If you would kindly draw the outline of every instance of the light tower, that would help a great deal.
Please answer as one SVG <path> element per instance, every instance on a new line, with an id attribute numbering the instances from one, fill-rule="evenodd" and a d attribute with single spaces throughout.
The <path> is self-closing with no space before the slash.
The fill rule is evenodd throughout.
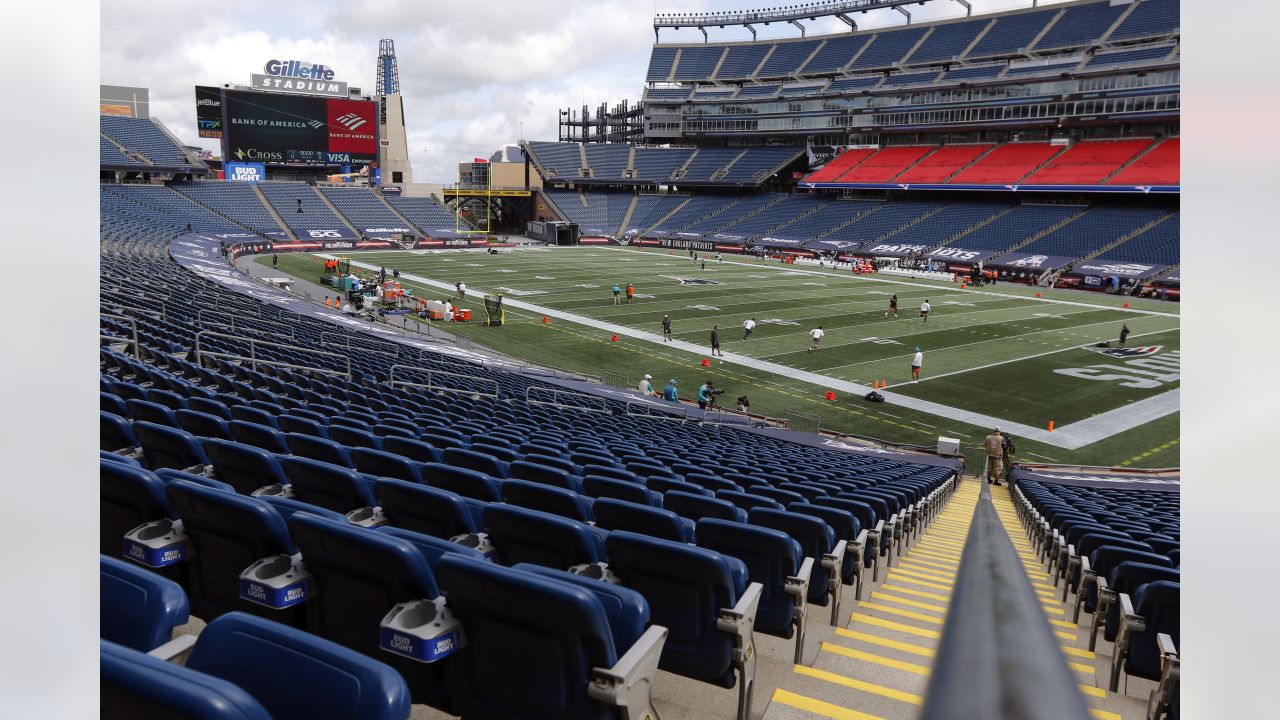
<path id="1" fill-rule="evenodd" d="M 385 185 L 403 186 L 412 182 L 412 169 L 410 164 L 404 116 L 403 100 L 400 94 L 398 67 L 393 40 L 386 37 L 380 41 L 377 62 L 376 94 L 378 98 L 380 109 L 379 119 L 381 144 L 379 150 L 379 166 L 381 170 L 381 182 Z"/>
<path id="2" fill-rule="evenodd" d="M 396 95 L 400 94 L 398 68 L 393 39 L 385 38 L 380 41 L 377 69 L 377 86 L 376 94 L 380 96 L 391 95 Z"/>

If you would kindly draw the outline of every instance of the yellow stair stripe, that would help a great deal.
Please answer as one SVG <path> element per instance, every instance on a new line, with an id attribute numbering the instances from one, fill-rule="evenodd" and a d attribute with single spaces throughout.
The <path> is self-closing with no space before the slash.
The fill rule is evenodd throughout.
<path id="1" fill-rule="evenodd" d="M 917 546 L 910 549 L 909 556 L 914 557 L 917 555 L 922 555 L 929 559 L 935 559 L 939 561 L 953 561 L 958 564 L 961 555 L 956 554 L 944 553 L 922 549 Z"/>
<path id="2" fill-rule="evenodd" d="M 1072 662 L 1068 660 L 1068 666 L 1075 671 L 1086 673 L 1092 676 L 1096 674 L 1095 668 L 1086 664 Z"/>
<path id="3" fill-rule="evenodd" d="M 953 578 L 956 576 L 956 572 L 952 570 L 943 569 L 921 564 L 922 561 L 904 557 L 899 560 L 899 564 L 894 567 L 903 567 L 924 573 L 931 573 L 942 577 Z"/>
<path id="4" fill-rule="evenodd" d="M 1099 709 L 1091 708 L 1089 710 L 1090 715 L 1101 720 L 1122 720 L 1122 716 L 1120 714 Z"/>
<path id="5" fill-rule="evenodd" d="M 954 564 L 943 563 L 932 559 L 923 559 L 917 558 L 907 555 L 900 559 L 901 562 L 909 562 L 913 564 L 946 572 L 953 574 L 958 566 Z"/>
<path id="6" fill-rule="evenodd" d="M 1053 634 L 1061 639 L 1073 642 L 1077 640 L 1075 633 L 1071 633 L 1063 631 L 1053 630 Z"/>
<path id="7" fill-rule="evenodd" d="M 865 661 L 875 664 L 908 672 L 918 675 L 928 677 L 930 669 L 924 666 L 893 659 L 830 643 L 824 641 L 821 645 L 822 650 L 847 657 Z"/>
<path id="8" fill-rule="evenodd" d="M 945 582 L 949 583 L 954 582 L 955 573 L 949 573 L 942 571 L 919 567 L 914 565 L 905 565 L 901 564 L 894 566 L 894 569 L 915 573 L 923 577 L 927 577 L 935 579 L 939 582 Z"/>
<path id="9" fill-rule="evenodd" d="M 835 630 L 836 635 L 898 650 L 907 653 L 929 658 L 933 658 L 935 654 L 933 649 L 878 636 L 838 627 Z"/>
<path id="10" fill-rule="evenodd" d="M 859 622 L 874 626 L 936 640 L 940 638 L 940 631 L 926 629 L 882 619 L 874 616 L 853 614 L 851 617 L 851 622 Z"/>
<path id="11" fill-rule="evenodd" d="M 1092 686 L 1083 684 L 1080 684 L 1079 687 L 1082 693 L 1088 696 L 1098 698 L 1106 698 L 1107 694 L 1106 690 Z"/>
<path id="12" fill-rule="evenodd" d="M 928 599 L 937 600 L 943 602 L 949 602 L 949 596 L 940 595 L 886 584 L 881 584 L 880 589 L 886 591 L 911 595 Z"/>
<path id="13" fill-rule="evenodd" d="M 771 698 L 774 702 L 835 720 L 884 720 L 880 717 L 860 712 L 777 688 Z"/>
<path id="14" fill-rule="evenodd" d="M 871 600 L 883 600 L 897 603 L 937 613 L 941 615 L 945 615 L 947 609 L 945 605 L 939 605 L 927 603 L 900 597 L 880 591 L 873 591 L 871 594 Z"/>
<path id="15" fill-rule="evenodd" d="M 796 665 L 793 670 L 797 673 L 825 681 L 918 706 L 923 704 L 923 697 L 915 694 L 906 692 L 826 671 L 807 667 L 802 665 Z"/>
<path id="16" fill-rule="evenodd" d="M 954 583 L 945 579 L 911 570 L 895 568 L 891 568 L 887 574 L 890 577 L 897 575 L 905 576 L 909 578 L 916 578 L 934 583 L 949 590 L 953 587 Z"/>
<path id="17" fill-rule="evenodd" d="M 926 622 L 937 625 L 943 625 L 943 620 L 941 617 L 933 615 L 900 609 L 893 607 L 865 601 L 858 602 L 859 607 Z"/>
<path id="18" fill-rule="evenodd" d="M 1071 629 L 1075 629 L 1078 627 L 1077 624 L 1062 620 L 1049 619 L 1050 624 L 1062 627 Z"/>
<path id="19" fill-rule="evenodd" d="M 1064 645 L 1061 647 L 1064 653 L 1087 659 L 1093 660 L 1097 658 L 1094 652 Z"/>

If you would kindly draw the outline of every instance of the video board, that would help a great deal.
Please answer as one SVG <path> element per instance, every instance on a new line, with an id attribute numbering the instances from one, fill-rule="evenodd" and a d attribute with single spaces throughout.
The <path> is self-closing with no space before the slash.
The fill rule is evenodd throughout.
<path id="1" fill-rule="evenodd" d="M 371 101 L 197 87 L 197 120 L 213 120 L 199 115 L 208 105 L 200 105 L 203 90 L 216 90 L 219 94 L 220 129 L 224 160 L 232 162 L 264 163 L 268 165 L 318 165 L 334 167 L 350 167 L 353 172 L 376 161 L 378 150 L 377 104 Z"/>

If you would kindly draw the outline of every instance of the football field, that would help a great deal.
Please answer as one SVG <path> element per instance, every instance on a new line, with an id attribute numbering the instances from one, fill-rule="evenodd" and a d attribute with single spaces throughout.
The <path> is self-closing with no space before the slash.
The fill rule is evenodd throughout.
<path id="1" fill-rule="evenodd" d="M 956 284 L 889 275 L 857 276 L 805 264 L 791 265 L 732 256 L 695 264 L 684 251 L 602 248 L 535 248 L 492 255 L 454 250 L 362 253 L 351 257 L 356 268 L 397 270 L 416 296 L 439 299 L 451 296 L 455 282 L 465 281 L 476 322 L 450 325 L 447 330 L 508 355 L 593 375 L 624 375 L 632 386 L 648 372 L 659 391 L 669 378 L 677 378 L 681 396 L 690 399 L 708 378 L 726 390 L 724 404 L 745 393 L 752 412 L 781 418 L 789 411 L 819 416 L 822 428 L 907 444 L 934 445 L 938 436 L 959 437 L 972 461 L 992 424 L 1014 436 L 1020 460 L 1167 468 L 1178 465 L 1179 307 L 1174 303 L 1002 284 L 961 290 Z M 315 282 L 320 273 L 322 255 L 293 255 L 280 258 L 280 270 Z M 504 293 L 507 326 L 485 329 L 482 293 Z M 614 305 L 611 286 L 635 285 L 635 304 Z M 1131 331 L 1125 351 L 1095 347 L 1101 340 L 1115 340 L 1125 322 Z M 880 381 L 887 382 L 886 404 L 869 403 L 862 396 Z M 924 355 L 920 383 L 910 381 L 911 357 L 917 345 Z M 718 325 L 724 359 L 710 356 L 710 331 Z M 818 350 L 808 351 L 810 331 L 820 325 L 825 333 Z M 662 342 L 662 315 L 671 315 L 674 342 Z M 893 294 L 898 295 L 898 317 L 884 317 Z M 925 299 L 933 306 L 927 323 L 918 316 Z M 750 338 L 743 340 L 743 321 L 758 323 Z"/>

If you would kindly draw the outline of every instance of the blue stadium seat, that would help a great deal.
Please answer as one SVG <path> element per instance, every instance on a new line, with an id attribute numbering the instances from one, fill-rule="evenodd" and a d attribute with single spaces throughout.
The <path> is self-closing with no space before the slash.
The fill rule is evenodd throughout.
<path id="1" fill-rule="evenodd" d="M 99 450 L 100 461 L 115 462 L 127 465 L 133 467 L 142 467 L 140 463 L 134 458 L 116 454 L 110 452 Z"/>
<path id="2" fill-rule="evenodd" d="M 289 624 L 299 625 L 302 610 L 295 608 L 275 609 L 241 598 L 239 576 L 258 560 L 283 555 L 292 555 L 295 551 L 283 517 L 263 501 L 241 495 L 222 492 L 183 481 L 173 481 L 166 486 L 165 493 L 183 527 L 192 551 L 186 563 L 192 613 L 207 622 L 225 613 L 240 610 L 256 614 Z"/>
<path id="3" fill-rule="evenodd" d="M 178 424 L 173 410 L 160 404 L 145 400 L 130 399 L 125 402 L 131 418 L 136 421 L 146 421 L 170 427 L 177 428 Z"/>
<path id="4" fill-rule="evenodd" d="M 449 711 L 443 689 L 449 663 L 447 658 L 428 664 L 381 649 L 380 629 L 383 618 L 398 604 L 413 601 L 434 601 L 442 596 L 424 556 L 412 544 L 392 536 L 299 513 L 288 521 L 289 532 L 301 553 L 316 594 L 304 604 L 307 630 L 370 657 L 379 659 L 395 668 L 408 682 L 414 703 L 425 703 Z"/>
<path id="5" fill-rule="evenodd" d="M 594 475 L 590 475 L 582 478 L 582 491 L 584 495 L 595 498 L 612 498 L 657 507 L 662 507 L 662 495 L 636 483 Z"/>
<path id="6" fill-rule="evenodd" d="M 327 426 L 315 419 L 294 414 L 285 414 L 276 418 L 276 424 L 283 433 L 296 433 L 329 439 Z"/>
<path id="7" fill-rule="evenodd" d="M 749 581 L 763 586 L 754 628 L 764 633 L 788 639 L 795 637 L 794 663 L 802 664 L 807 615 L 806 604 L 810 577 L 815 562 L 812 556 L 805 557 L 799 544 L 785 533 L 772 529 L 717 519 L 704 519 L 697 524 L 697 547 L 709 549 L 739 560 L 746 566 Z"/>
<path id="8" fill-rule="evenodd" d="M 230 414 L 228 407 L 222 403 L 216 400 L 195 396 L 187 398 L 188 409 L 194 411 L 202 412 L 216 416 L 228 421 L 234 419 Z"/>
<path id="9" fill-rule="evenodd" d="M 1115 567 L 1124 562 L 1137 562 L 1172 568 L 1172 561 L 1166 556 L 1150 552 L 1110 545 L 1103 545 L 1094 549 L 1088 559 L 1088 565 L 1082 564 L 1081 585 L 1075 601 L 1073 622 L 1078 622 L 1078 615 L 1081 609 L 1089 613 L 1095 613 L 1098 595 L 1096 590 L 1098 586 L 1096 581 L 1100 578 L 1108 578 Z"/>
<path id="10" fill-rule="evenodd" d="M 449 491 L 395 479 L 378 479 L 375 486 L 375 492 L 388 524 L 443 539 L 454 539 L 470 547 L 479 547 L 483 530 L 481 523 L 484 504 L 458 495 Z"/>
<path id="11" fill-rule="evenodd" d="M 449 465 L 463 469 L 467 469 L 486 474 L 492 477 L 504 479 L 508 476 L 509 464 L 491 455 L 471 450 L 455 448 L 448 448 L 443 453 L 443 462 Z"/>
<path id="12" fill-rule="evenodd" d="M 138 447 L 138 443 L 133 433 L 131 425 L 124 417 L 105 411 L 100 411 L 100 450 L 109 452 L 128 451 Z"/>
<path id="13" fill-rule="evenodd" d="M 129 531 L 146 522 L 175 517 L 165 494 L 165 483 L 151 472 L 143 468 L 115 462 L 100 461 L 100 553 L 112 557 L 122 557 L 124 552 L 124 538 Z"/>
<path id="14" fill-rule="evenodd" d="M 724 491 L 719 491 L 714 494 L 717 499 L 726 500 L 749 513 L 753 508 L 761 507 L 781 510 L 785 506 L 780 502 L 772 498 L 750 492 Z"/>
<path id="15" fill-rule="evenodd" d="M 862 558 L 865 551 L 868 532 L 862 529 L 858 520 L 852 513 L 841 509 L 805 503 L 793 503 L 787 506 L 787 511 L 822 519 L 834 532 L 837 539 L 845 540 L 846 546 L 846 553 L 842 562 L 840 574 L 844 585 L 855 585 L 855 599 L 860 600 L 862 595 Z"/>
<path id="16" fill-rule="evenodd" d="M 606 545 L 611 570 L 625 586 L 640 592 L 649 604 L 653 623 L 668 628 L 669 634 L 659 665 L 664 670 L 727 688 L 739 685 L 737 720 L 751 718 L 751 699 L 754 688 L 756 654 L 751 630 L 764 588 L 756 582 L 748 584 L 746 568 L 741 561 L 706 549 L 623 531 L 610 533 Z"/>
<path id="17" fill-rule="evenodd" d="M 749 513 L 750 525 L 768 528 L 782 532 L 798 542 L 805 556 L 815 560 L 808 580 L 808 601 L 817 605 L 831 607 L 831 625 L 836 626 L 839 617 L 840 585 L 839 575 L 846 552 L 846 544 L 842 539 L 838 540 L 833 530 L 820 518 L 788 511 L 754 508 Z"/>
<path id="18" fill-rule="evenodd" d="M 653 491 L 664 495 L 670 492 L 681 492 L 690 494 L 712 496 L 713 491 L 700 485 L 664 476 L 649 476 L 644 479 L 644 485 Z"/>
<path id="19" fill-rule="evenodd" d="M 347 517 L 343 514 L 292 498 L 274 495 L 268 495 L 262 494 L 256 498 L 271 507 L 286 523 L 295 514 L 301 512 L 311 514 L 337 522 L 348 522 Z"/>
<path id="20" fill-rule="evenodd" d="M 285 438 L 285 434 L 270 426 L 239 420 L 228 421 L 228 426 L 235 441 L 245 444 L 256 446 L 272 453 L 287 454 L 291 452 Z"/>
<path id="21" fill-rule="evenodd" d="M 451 491 L 459 495 L 486 502 L 500 502 L 502 498 L 501 493 L 501 482 L 481 472 L 439 463 L 424 463 L 422 469 L 424 481 L 428 485 Z"/>
<path id="22" fill-rule="evenodd" d="M 129 418 L 130 414 L 125 400 L 119 396 L 108 392 L 100 392 L 100 410 L 124 418 Z"/>
<path id="23" fill-rule="evenodd" d="M 594 520 L 592 505 L 589 499 L 574 492 L 563 488 L 525 480 L 509 479 L 503 483 L 502 493 L 504 502 L 517 506 L 557 515 L 588 524 Z"/>
<path id="24" fill-rule="evenodd" d="M 571 491 L 578 494 L 582 491 L 581 479 L 575 475 L 560 468 L 522 460 L 518 460 L 509 464 L 508 478 L 525 480 Z"/>
<path id="25" fill-rule="evenodd" d="M 187 409 L 178 409 L 174 413 L 178 427 L 199 437 L 231 440 L 232 436 L 226 421 L 215 415 Z"/>
<path id="26" fill-rule="evenodd" d="M 289 454 L 347 468 L 354 468 L 348 447 L 327 439 L 294 433 L 289 433 L 284 436 Z M 333 430 L 331 425 L 330 429 L 331 435 Z"/>
<path id="27" fill-rule="evenodd" d="M 186 663 L 187 668 L 232 682 L 258 700 L 274 720 L 309 720 L 320 717 L 348 720 L 407 720 L 411 711 L 411 697 L 405 680 L 387 664 L 306 632 L 243 613 L 230 613 L 211 622 L 201 633 Z"/>
<path id="28" fill-rule="evenodd" d="M 158 659 L 106 640 L 100 640 L 100 717 L 104 720 L 134 720 L 141 718 L 160 720 L 272 720 L 272 716 L 251 696 L 237 685 L 203 673 Z"/>
<path id="29" fill-rule="evenodd" d="M 633 473 L 623 468 L 611 465 L 593 464 L 588 464 L 583 466 L 581 471 L 583 476 L 592 475 L 600 476 L 644 485 L 643 481 Z"/>
<path id="30" fill-rule="evenodd" d="M 439 463 L 442 458 L 442 451 L 427 442 L 404 437 L 386 436 L 383 440 L 383 450 L 390 452 L 424 463 Z"/>
<path id="31" fill-rule="evenodd" d="M 694 521 L 679 516 L 673 511 L 611 498 L 605 498 L 596 501 L 594 508 L 597 526 L 611 531 L 623 530 L 677 542 L 690 543 L 694 540 Z"/>
<path id="32" fill-rule="evenodd" d="M 143 652 L 150 652 L 170 641 L 175 628 L 187 623 L 189 610 L 187 596 L 180 585 L 136 565 L 105 555 L 100 555 L 100 634 L 103 639 Z"/>
<path id="33" fill-rule="evenodd" d="M 1122 669 L 1127 675 L 1160 681 L 1165 670 L 1164 655 L 1176 655 L 1176 649 L 1180 642 L 1180 584 L 1169 580 L 1158 580 L 1137 587 L 1133 595 L 1119 594 L 1118 599 L 1120 620 L 1111 670 L 1109 688 L 1113 693 L 1119 690 L 1119 674 Z"/>
<path id="34" fill-rule="evenodd" d="M 491 503 L 483 511 L 484 528 L 495 548 L 495 561 L 508 567 L 521 563 L 530 563 L 558 569 L 568 569 L 576 566 L 599 563 L 605 559 L 601 535 L 582 523 L 555 515 L 501 503 Z"/>
<path id="35" fill-rule="evenodd" d="M 282 486 L 288 482 L 279 461 L 275 455 L 259 447 L 220 439 L 208 439 L 203 442 L 204 450 L 214 468 L 214 474 L 217 479 L 230 485 L 239 493 L 248 495 L 262 488 L 272 486 Z"/>
<path id="36" fill-rule="evenodd" d="M 446 557 L 439 562 L 439 578 L 468 637 L 468 645 L 454 661 L 457 666 L 450 678 L 450 688 L 462 717 L 539 717 L 581 720 L 657 717 L 650 695 L 666 631 L 658 626 L 624 645 L 617 642 L 617 632 L 635 633 L 648 620 L 648 608 L 640 594 L 592 580 L 575 581 L 573 576 L 536 569 L 510 569 L 460 557 Z M 523 659 L 517 672 L 506 673 L 496 688 L 495 668 L 509 667 L 515 658 Z M 612 617 L 602 599 L 616 607 Z"/>
<path id="37" fill-rule="evenodd" d="M 239 405 L 229 409 L 232 419 L 267 426 L 280 431 L 276 418 L 277 416 L 260 408 L 249 405 Z"/>
<path id="38" fill-rule="evenodd" d="M 780 503 L 779 509 L 792 502 L 802 502 L 806 500 L 805 496 L 799 493 L 783 490 L 776 487 L 756 487 L 751 490 L 750 493 L 758 496 L 772 499 Z M 752 509 L 763 506 L 753 506 Z"/>
<path id="39" fill-rule="evenodd" d="M 1133 561 L 1126 561 L 1114 566 L 1109 578 L 1097 577 L 1098 597 L 1093 622 L 1090 629 L 1090 649 L 1094 650 L 1099 624 L 1104 627 L 1103 637 L 1108 641 L 1114 642 L 1118 633 L 1120 617 L 1120 608 L 1116 598 L 1122 593 L 1133 596 L 1140 587 L 1148 583 L 1164 580 L 1176 583 L 1180 581 L 1180 571 L 1174 568 Z"/>
<path id="40" fill-rule="evenodd" d="M 864 550 L 864 567 L 869 567 L 873 569 L 873 581 L 879 581 L 879 567 L 881 552 L 884 540 L 884 521 L 877 514 L 874 508 L 867 503 L 836 497 L 820 497 L 815 499 L 813 504 L 824 507 L 831 507 L 847 511 L 857 519 L 861 527 L 868 531 L 867 544 Z"/>
<path id="41" fill-rule="evenodd" d="M 444 539 L 406 529 L 386 525 L 377 527 L 376 531 L 404 541 L 414 546 L 427 562 L 428 568 L 434 573 L 438 563 L 444 556 L 454 554 L 463 556 L 482 562 L 486 560 L 484 554 L 473 548 Z"/>
<path id="42" fill-rule="evenodd" d="M 721 490 L 742 491 L 743 487 L 729 480 L 703 472 L 691 472 L 684 475 L 685 481 L 702 487 L 713 492 Z"/>
<path id="43" fill-rule="evenodd" d="M 349 468 L 305 457 L 287 456 L 279 459 L 294 498 L 352 517 L 354 523 L 358 518 L 352 512 L 370 510 L 377 505 L 366 478 Z M 358 519 L 367 520 L 369 513 L 363 511 Z"/>
<path id="44" fill-rule="evenodd" d="M 350 455 L 354 464 L 360 472 L 374 476 L 400 479 L 418 483 L 423 482 L 422 463 L 408 459 L 400 455 L 385 451 L 366 447 L 353 447 L 350 451 Z"/>
<path id="45" fill-rule="evenodd" d="M 671 491 L 663 495 L 663 507 L 681 516 L 698 522 L 705 518 L 714 518 L 743 523 L 747 523 L 747 511 L 726 500 L 678 491 Z"/>
<path id="46" fill-rule="evenodd" d="M 329 438 L 335 442 L 353 448 L 366 448 L 378 450 L 382 449 L 382 439 L 373 433 L 362 429 L 358 429 L 339 424 L 331 424 L 328 429 Z"/>

